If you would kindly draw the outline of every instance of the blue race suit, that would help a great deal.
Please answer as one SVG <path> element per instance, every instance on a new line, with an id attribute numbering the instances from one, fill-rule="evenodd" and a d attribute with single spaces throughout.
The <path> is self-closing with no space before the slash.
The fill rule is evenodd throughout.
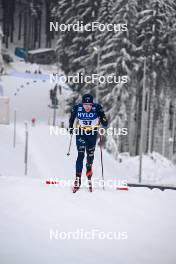
<path id="1" fill-rule="evenodd" d="M 85 154 L 85 150 L 87 154 L 87 165 L 88 163 L 91 167 L 92 166 L 94 158 L 94 154 L 96 143 L 97 135 L 97 131 L 100 124 L 105 127 L 108 125 L 108 122 L 101 105 L 93 103 L 92 108 L 90 112 L 86 112 L 83 106 L 83 104 L 79 103 L 81 104 L 74 105 L 71 111 L 71 116 L 69 120 L 69 128 L 72 130 L 75 119 L 77 119 L 77 122 L 78 132 L 76 136 L 76 142 L 78 153 L 77 159 L 76 162 L 76 175 L 81 175 L 83 167 L 83 162 Z"/>

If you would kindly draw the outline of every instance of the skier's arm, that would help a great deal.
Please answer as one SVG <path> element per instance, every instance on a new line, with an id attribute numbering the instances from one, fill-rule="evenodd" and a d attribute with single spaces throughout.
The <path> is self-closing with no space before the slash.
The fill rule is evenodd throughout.
<path id="1" fill-rule="evenodd" d="M 100 122 L 105 128 L 108 124 L 108 121 L 105 114 L 101 105 L 98 105 L 97 108 L 97 114 L 100 120 Z"/>
<path id="2" fill-rule="evenodd" d="M 71 110 L 71 113 L 69 121 L 69 128 L 71 134 L 73 130 L 73 128 L 74 123 L 76 116 L 76 111 L 77 107 L 75 106 L 73 106 Z"/>

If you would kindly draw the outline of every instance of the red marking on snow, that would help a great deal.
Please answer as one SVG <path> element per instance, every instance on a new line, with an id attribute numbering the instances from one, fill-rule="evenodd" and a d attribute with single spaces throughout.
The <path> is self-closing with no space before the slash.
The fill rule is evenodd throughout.
<path id="1" fill-rule="evenodd" d="M 34 116 L 31 120 L 32 125 L 35 126 L 36 122 L 36 118 Z"/>
<path id="2" fill-rule="evenodd" d="M 130 189 L 126 186 L 120 186 L 122 187 L 117 187 L 116 190 L 123 190 L 128 191 Z"/>
<path id="3" fill-rule="evenodd" d="M 46 181 L 46 184 L 54 184 L 52 185 L 56 184 L 59 184 L 59 182 L 53 181 Z"/>

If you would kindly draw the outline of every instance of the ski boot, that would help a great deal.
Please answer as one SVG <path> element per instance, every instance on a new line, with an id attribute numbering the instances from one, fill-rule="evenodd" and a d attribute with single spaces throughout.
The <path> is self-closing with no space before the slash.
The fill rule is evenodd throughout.
<path id="1" fill-rule="evenodd" d="M 88 176 L 88 188 L 89 192 L 92 192 L 92 183 L 91 178 L 92 177 Z"/>
<path id="2" fill-rule="evenodd" d="M 92 183 L 91 178 L 93 174 L 92 169 L 92 165 L 87 163 L 86 166 L 86 175 L 88 179 L 88 188 L 89 192 L 92 192 Z"/>
<path id="3" fill-rule="evenodd" d="M 92 177 L 93 173 L 92 169 L 92 165 L 87 163 L 86 166 L 86 176 L 88 177 Z"/>
<path id="4" fill-rule="evenodd" d="M 73 188 L 72 189 L 73 193 L 76 193 L 79 189 L 81 185 L 81 175 L 80 174 L 76 174 L 76 178 L 74 182 Z"/>

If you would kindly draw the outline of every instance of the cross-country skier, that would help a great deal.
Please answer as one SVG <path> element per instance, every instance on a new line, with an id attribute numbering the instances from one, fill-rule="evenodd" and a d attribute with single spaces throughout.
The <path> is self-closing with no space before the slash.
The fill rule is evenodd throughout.
<path id="1" fill-rule="evenodd" d="M 80 188 L 81 184 L 81 177 L 82 173 L 84 156 L 85 156 L 85 150 L 87 154 L 86 175 L 88 178 L 89 191 L 92 192 L 92 187 L 91 178 L 93 173 L 92 170 L 92 166 L 94 158 L 94 154 L 96 143 L 98 128 L 100 124 L 105 127 L 108 125 L 108 122 L 101 105 L 93 102 L 93 97 L 89 94 L 85 94 L 82 98 L 82 103 L 73 106 L 71 112 L 71 116 L 69 120 L 69 130 L 71 135 L 74 129 L 73 127 L 75 119 L 77 119 L 78 134 L 76 132 L 76 142 L 78 154 L 76 162 L 76 177 L 73 188 L 74 194 Z"/>

